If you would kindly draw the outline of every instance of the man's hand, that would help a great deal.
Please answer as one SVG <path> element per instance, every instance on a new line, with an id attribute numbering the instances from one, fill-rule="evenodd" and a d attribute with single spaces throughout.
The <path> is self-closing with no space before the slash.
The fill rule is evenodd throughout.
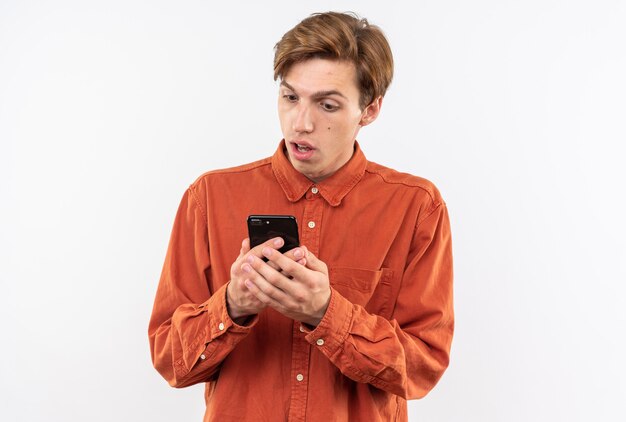
<path id="1" fill-rule="evenodd" d="M 262 255 L 269 260 L 266 264 L 257 254 L 249 254 L 240 269 L 247 277 L 244 283 L 256 300 L 265 306 L 269 306 L 290 318 L 313 326 L 317 326 L 326 312 L 331 295 L 327 265 L 302 246 L 289 251 L 293 254 L 293 259 L 280 253 L 274 248 L 265 246 L 261 249 Z M 304 265 L 294 261 L 304 259 Z"/>
<path id="2" fill-rule="evenodd" d="M 227 288 L 226 296 L 229 315 L 236 323 L 242 323 L 248 316 L 257 314 L 267 306 L 262 302 L 246 287 L 245 282 L 249 276 L 246 272 L 242 271 L 242 267 L 245 262 L 252 257 L 259 260 L 263 257 L 262 250 L 265 248 L 276 250 L 283 246 L 284 242 L 282 238 L 275 238 L 268 241 L 251 249 L 249 239 L 247 238 L 243 240 L 239 255 L 231 267 L 230 278 L 230 282 Z M 306 261 L 302 258 L 295 258 L 292 250 L 283 255 L 288 259 L 287 257 L 291 257 L 292 262 L 298 261 L 299 265 L 304 265 Z M 273 268 L 279 269 L 275 265 Z"/>

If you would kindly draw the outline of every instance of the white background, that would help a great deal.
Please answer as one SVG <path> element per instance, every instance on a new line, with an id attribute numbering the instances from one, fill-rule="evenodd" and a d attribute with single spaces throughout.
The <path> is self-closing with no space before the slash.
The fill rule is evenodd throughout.
<path id="1" fill-rule="evenodd" d="M 151 367 L 146 329 L 175 211 L 186 187 L 202 172 L 252 161 L 272 154 L 281 136 L 275 108 L 277 87 L 272 78 L 273 46 L 285 31 L 313 11 L 354 10 L 385 29 L 396 57 L 396 74 L 378 121 L 361 132 L 360 141 L 368 159 L 431 179 L 441 189 L 451 212 L 455 258 L 455 294 L 457 325 L 450 368 L 430 396 L 408 404 L 412 421 L 626 421 L 626 298 L 626 222 L 624 153 L 626 104 L 626 1 L 414 1 L 229 2 L 189 1 L 58 1 L 0 0 L 0 420 L 5 421 L 201 421 L 204 408 L 201 386 L 172 390 Z"/>

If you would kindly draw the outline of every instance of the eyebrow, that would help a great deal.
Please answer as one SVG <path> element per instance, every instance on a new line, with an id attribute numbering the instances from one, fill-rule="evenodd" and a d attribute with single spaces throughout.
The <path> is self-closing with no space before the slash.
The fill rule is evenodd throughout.
<path id="1" fill-rule="evenodd" d="M 314 98 L 329 97 L 327 96 L 337 95 L 347 100 L 348 100 L 348 98 L 338 90 L 325 90 L 323 91 L 318 91 L 314 93 L 313 93 L 312 97 Z M 282 80 L 280 84 L 280 85 L 284 86 L 289 89 L 295 93 L 297 93 L 297 91 L 290 84 L 283 80 Z"/>

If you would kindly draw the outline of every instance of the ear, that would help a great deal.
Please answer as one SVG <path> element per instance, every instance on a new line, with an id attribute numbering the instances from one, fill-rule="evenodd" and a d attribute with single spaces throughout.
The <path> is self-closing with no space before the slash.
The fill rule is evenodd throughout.
<path id="1" fill-rule="evenodd" d="M 373 122 L 378 116 L 381 110 L 383 97 L 381 96 L 376 98 L 363 110 L 360 122 L 359 123 L 360 126 L 365 126 Z"/>

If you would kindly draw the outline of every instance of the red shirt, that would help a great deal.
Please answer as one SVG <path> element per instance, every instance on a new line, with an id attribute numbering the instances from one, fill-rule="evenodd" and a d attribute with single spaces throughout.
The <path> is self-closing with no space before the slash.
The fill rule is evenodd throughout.
<path id="1" fill-rule="evenodd" d="M 243 166 L 206 173 L 196 180 L 185 193 L 177 213 L 148 332 L 154 366 L 174 388 L 206 382 L 206 421 L 407 421 L 406 399 L 421 398 L 434 387 L 448 365 L 453 329 L 451 237 L 447 209 L 438 191 L 430 181 L 368 162 L 357 144 L 352 159 L 330 177 L 316 184 L 294 169 L 285 154 L 283 142 L 272 157 Z M 225 296 L 231 266 L 238 255 L 242 240 L 247 236 L 246 219 L 249 214 L 290 214 L 298 218 L 301 243 L 328 265 L 331 288 L 330 304 L 320 324 L 312 331 L 268 308 L 253 318 L 247 326 L 238 326 L 228 315 Z"/>

